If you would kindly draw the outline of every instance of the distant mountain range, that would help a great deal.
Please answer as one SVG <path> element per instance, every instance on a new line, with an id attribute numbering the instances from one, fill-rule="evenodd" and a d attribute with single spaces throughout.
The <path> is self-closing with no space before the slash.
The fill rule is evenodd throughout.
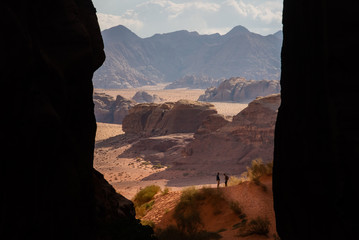
<path id="1" fill-rule="evenodd" d="M 217 79 L 238 76 L 253 80 L 272 79 L 279 79 L 280 73 L 280 55 L 282 43 L 282 30 L 272 35 L 263 36 L 249 31 L 244 26 L 237 26 L 225 35 L 216 34 L 208 35 L 201 35 L 196 32 L 180 31 L 164 34 L 157 34 L 148 38 L 141 38 L 125 27 L 121 25 L 103 31 L 102 34 L 105 44 L 106 60 L 102 67 L 95 72 L 94 81 L 95 88 L 129 88 L 166 82 L 173 82 L 187 75 L 202 75 Z"/>

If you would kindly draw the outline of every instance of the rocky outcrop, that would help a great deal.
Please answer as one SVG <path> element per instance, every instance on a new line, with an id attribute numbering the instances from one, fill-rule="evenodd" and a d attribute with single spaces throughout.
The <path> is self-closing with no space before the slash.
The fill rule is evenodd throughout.
<path id="1" fill-rule="evenodd" d="M 176 133 L 194 133 L 198 128 L 203 120 L 208 116 L 217 112 L 212 104 L 207 103 L 203 103 L 185 100 L 181 100 L 177 102 L 169 102 L 161 104 L 149 103 L 139 104 L 130 109 L 129 113 L 123 121 L 123 131 L 127 134 L 136 134 L 146 136 L 155 136 Z"/>
<path id="2" fill-rule="evenodd" d="M 265 96 L 276 93 L 280 93 L 280 86 L 279 81 L 275 80 L 247 80 L 244 78 L 231 78 L 222 82 L 217 88 L 213 87 L 206 90 L 205 94 L 200 96 L 198 100 L 200 101 L 219 102 L 223 101 L 242 102 L 249 102 L 253 100 L 259 96 Z"/>
<path id="3" fill-rule="evenodd" d="M 247 107 L 234 117 L 232 122 L 228 122 L 222 117 L 214 115 L 208 117 L 196 133 L 194 141 L 187 145 L 186 150 L 191 160 L 188 162 L 204 163 L 202 170 L 206 168 L 212 172 L 214 167 L 221 172 L 226 172 L 232 174 L 237 174 L 243 172 L 246 167 L 250 165 L 251 161 L 257 158 L 261 158 L 265 162 L 273 161 L 274 132 L 275 122 L 277 114 L 277 110 L 280 104 L 280 95 L 276 94 L 265 97 L 259 98 L 251 102 Z M 208 127 L 211 119 L 216 121 L 220 127 Z M 200 130 L 205 129 L 206 131 Z"/>
<path id="4" fill-rule="evenodd" d="M 95 106 L 95 114 L 97 122 L 121 124 L 124 118 L 128 113 L 130 108 L 132 108 L 137 102 L 127 99 L 126 99 L 119 95 L 118 94 L 115 100 L 113 97 L 103 93 L 96 93 L 95 91 L 93 99 Z"/>
<path id="5" fill-rule="evenodd" d="M 223 79 L 216 79 L 206 76 L 202 74 L 203 75 L 187 75 L 182 78 L 181 78 L 166 86 L 165 89 L 188 88 L 191 89 L 206 89 L 212 87 L 217 87 L 221 81 L 225 80 Z"/>
<path id="6" fill-rule="evenodd" d="M 164 100 L 164 99 L 160 97 L 156 94 L 152 95 L 144 91 L 138 91 L 132 98 L 132 100 L 136 101 L 138 103 L 150 103 L 163 102 Z"/>
<path id="7" fill-rule="evenodd" d="M 217 172 L 225 172 L 231 175 L 239 175 L 246 170 L 246 166 L 250 166 L 252 160 L 260 158 L 265 162 L 273 161 L 274 132 L 275 122 L 277 114 L 277 110 L 280 104 L 280 94 L 276 94 L 258 98 L 250 103 L 247 107 L 235 116 L 232 121 L 217 113 L 212 113 L 203 118 L 200 124 L 197 128 L 186 134 L 168 134 L 164 136 L 145 137 L 144 135 L 127 150 L 121 157 L 135 157 L 141 154 L 144 159 L 154 162 L 159 162 L 163 165 L 171 167 L 163 171 L 146 178 L 146 180 L 163 179 L 169 179 L 169 186 L 172 182 L 176 187 L 176 180 L 183 181 L 183 178 L 195 179 L 206 178 Z M 143 105 L 143 109 L 139 109 L 135 111 L 146 119 L 152 114 L 158 106 L 153 105 L 153 109 Z M 130 118 L 132 123 L 136 122 L 134 118 Z M 208 183 L 214 181 L 212 176 L 211 179 Z M 138 115 L 135 119 L 142 119 Z"/>

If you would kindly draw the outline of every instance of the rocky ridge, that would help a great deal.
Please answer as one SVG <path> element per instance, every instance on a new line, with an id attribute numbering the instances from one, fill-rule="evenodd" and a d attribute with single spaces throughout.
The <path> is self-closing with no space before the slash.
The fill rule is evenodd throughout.
<path id="1" fill-rule="evenodd" d="M 177 103 L 153 104 L 140 104 L 131 109 L 129 114 L 123 122 L 123 129 L 127 135 L 138 135 L 138 140 L 132 142 L 131 146 L 120 157 L 137 157 L 139 153 L 146 160 L 171 167 L 163 171 L 144 178 L 148 180 L 170 178 L 168 185 L 175 184 L 178 179 L 206 178 L 218 171 L 228 173 L 232 175 L 237 175 L 246 170 L 247 166 L 255 159 L 260 158 L 265 162 L 273 161 L 273 145 L 275 121 L 280 101 L 280 95 L 276 94 L 265 97 L 258 98 L 250 103 L 248 107 L 233 117 L 232 121 L 217 113 L 215 109 L 209 104 L 181 102 Z M 173 120 L 179 116 L 185 116 L 187 112 L 193 119 L 186 122 Z"/>
<path id="2" fill-rule="evenodd" d="M 205 94 L 200 96 L 198 100 L 201 101 L 206 101 L 210 102 L 221 101 L 245 102 L 249 102 L 255 99 L 260 96 L 266 96 L 270 94 L 280 93 L 280 85 L 279 81 L 275 80 L 262 80 L 258 81 L 252 80 L 247 80 L 242 77 L 237 77 L 235 78 L 231 78 L 224 81 L 217 87 L 208 88 L 205 92 Z"/>
<path id="3" fill-rule="evenodd" d="M 102 67 L 95 72 L 93 81 L 96 88 L 131 88 L 165 82 L 172 82 L 182 78 L 187 75 L 205 75 L 213 79 L 228 78 L 234 76 L 243 76 L 249 79 L 259 80 L 264 79 L 279 79 L 280 67 L 280 56 L 282 41 L 280 33 L 264 36 L 253 33 L 241 26 L 237 26 L 225 35 L 216 34 L 206 35 L 201 35 L 196 32 L 180 31 L 163 34 L 157 34 L 148 38 L 141 38 L 125 27 L 121 25 L 102 31 L 105 46 L 106 60 Z"/>
<path id="4" fill-rule="evenodd" d="M 216 79 L 206 76 L 202 74 L 203 75 L 187 75 L 182 78 L 179 79 L 166 86 L 165 89 L 187 88 L 194 89 L 206 89 L 212 87 L 217 87 L 221 81 L 225 80 L 223 79 Z"/>

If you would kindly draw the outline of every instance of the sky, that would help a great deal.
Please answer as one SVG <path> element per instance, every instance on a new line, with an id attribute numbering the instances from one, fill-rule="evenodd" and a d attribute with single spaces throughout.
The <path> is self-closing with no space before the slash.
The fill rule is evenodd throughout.
<path id="1" fill-rule="evenodd" d="M 283 0 L 93 0 L 97 13 L 101 29 L 103 30 L 120 24 L 125 26 L 142 38 L 149 37 L 157 33 L 166 33 L 181 30 L 196 31 L 201 34 L 211 34 L 216 33 L 225 34 L 237 25 L 241 25 L 253 32 L 263 35 L 272 34 L 282 29 L 282 14 Z"/>

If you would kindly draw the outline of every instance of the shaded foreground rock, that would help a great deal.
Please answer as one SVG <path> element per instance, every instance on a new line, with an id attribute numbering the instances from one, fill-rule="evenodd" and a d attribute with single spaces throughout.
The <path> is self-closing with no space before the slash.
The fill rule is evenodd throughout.
<path id="1" fill-rule="evenodd" d="M 305 239 L 309 240 L 322 239 L 330 240 L 339 239 L 359 239 L 359 191 L 358 184 L 359 150 L 359 135 L 358 94 L 359 90 L 357 57 L 359 52 L 356 35 L 354 35 L 351 26 L 359 26 L 359 9 L 349 2 L 338 5 L 336 1 L 328 0 L 323 2 L 313 1 L 294 1 L 284 0 L 283 23 L 284 38 L 282 53 L 282 67 L 281 80 L 282 102 L 278 115 L 276 130 L 273 184 L 274 202 L 277 224 L 277 229 L 281 239 L 286 240 Z"/>
<path id="2" fill-rule="evenodd" d="M 2 62 L 2 72 L 4 92 L 1 96 L 3 100 L 10 99 L 2 110 L 7 113 L 3 123 L 1 151 L 4 155 L 1 160 L 0 189 L 0 239 L 33 239 L 44 240 L 83 239 L 90 240 L 139 239 L 151 239 L 151 229 L 145 228 L 136 222 L 132 210 L 127 201 L 117 194 L 99 174 L 93 171 L 93 163 L 96 123 L 94 112 L 92 77 L 93 73 L 104 61 L 103 45 L 94 7 L 90 0 L 76 1 L 65 1 L 56 0 L 36 2 L 21 1 L 16 3 L 3 2 L 0 26 L 8 35 L 3 41 Z"/>
<path id="3" fill-rule="evenodd" d="M 149 227 L 145 227 L 140 224 L 140 220 L 135 219 L 135 210 L 132 202 L 116 192 L 114 188 L 105 180 L 103 175 L 94 169 L 93 177 L 95 190 L 96 217 L 97 235 L 97 239 L 136 239 L 140 240 L 145 239 L 151 239 L 150 235 L 153 235 L 153 230 Z"/>
<path id="4" fill-rule="evenodd" d="M 196 102 L 187 100 L 181 100 L 177 102 L 169 102 L 161 104 L 150 103 L 144 104 L 139 104 L 130 109 L 129 113 L 123 121 L 123 131 L 127 134 L 136 134 L 144 136 L 156 136 L 177 133 L 191 133 L 195 132 L 206 117 L 217 112 L 212 104 Z"/>
<path id="5" fill-rule="evenodd" d="M 198 100 L 201 101 L 217 102 L 225 101 L 242 102 L 247 102 L 251 101 L 260 96 L 266 96 L 271 94 L 280 93 L 280 88 L 279 81 L 275 80 L 247 80 L 244 78 L 236 77 L 238 78 L 231 78 L 224 81 L 217 87 L 208 88 L 205 93 L 205 94 L 200 96 Z"/>

